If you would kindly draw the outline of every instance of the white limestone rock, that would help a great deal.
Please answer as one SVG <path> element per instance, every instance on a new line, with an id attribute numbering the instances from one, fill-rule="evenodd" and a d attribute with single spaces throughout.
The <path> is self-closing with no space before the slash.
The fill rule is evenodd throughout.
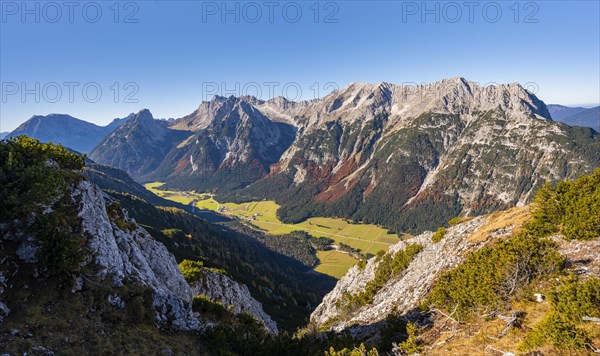
<path id="1" fill-rule="evenodd" d="M 265 329 L 271 333 L 278 334 L 278 328 L 276 322 L 272 320 L 270 316 L 263 311 L 262 304 L 252 297 L 246 285 L 239 283 L 220 273 L 204 269 L 204 276 L 198 281 L 191 284 L 192 292 L 193 296 L 203 295 L 215 302 L 220 302 L 226 307 L 233 306 L 232 312 L 237 314 L 245 312 L 250 314 L 259 320 L 264 322 Z"/>
<path id="2" fill-rule="evenodd" d="M 189 286 L 180 272 L 174 257 L 163 244 L 154 240 L 145 230 L 137 225 L 134 231 L 123 231 L 115 224 L 110 221 L 106 209 L 106 204 L 101 191 L 97 186 L 87 181 L 82 181 L 73 192 L 74 199 L 78 199 L 81 203 L 79 216 L 82 220 L 82 226 L 89 239 L 88 244 L 94 263 L 101 268 L 98 277 L 105 278 L 110 275 L 113 279 L 113 283 L 117 286 L 128 281 L 134 281 L 151 288 L 153 292 L 153 304 L 156 310 L 156 318 L 159 325 L 180 330 L 200 330 L 201 324 L 191 309 L 192 294 Z M 125 220 L 135 222 L 127 216 L 125 211 Z"/>
<path id="3" fill-rule="evenodd" d="M 413 238 L 402 241 L 390 247 L 388 254 L 394 254 L 398 251 L 404 249 L 408 244 L 417 243 L 423 247 L 422 252 L 417 255 L 406 270 L 389 280 L 375 295 L 373 303 L 362 307 L 350 315 L 346 315 L 331 325 L 331 330 L 340 331 L 355 325 L 353 333 L 370 334 L 377 330 L 370 330 L 369 326 L 381 321 L 394 311 L 403 314 L 409 313 L 417 307 L 432 287 L 435 280 L 440 273 L 463 262 L 467 254 L 484 246 L 486 242 L 470 242 L 468 236 L 488 221 L 483 217 L 478 217 L 470 221 L 449 228 L 444 238 L 436 243 L 431 241 L 432 232 L 427 232 Z M 374 278 L 374 273 L 379 263 L 374 256 L 368 262 L 365 268 L 361 270 L 356 266 L 352 267 L 344 277 L 340 279 L 334 289 L 324 297 L 322 302 L 311 315 L 310 320 L 318 325 L 324 325 L 328 320 L 340 316 L 340 310 L 336 307 L 336 303 L 341 297 L 344 292 L 355 294 L 364 290 L 366 284 Z"/>

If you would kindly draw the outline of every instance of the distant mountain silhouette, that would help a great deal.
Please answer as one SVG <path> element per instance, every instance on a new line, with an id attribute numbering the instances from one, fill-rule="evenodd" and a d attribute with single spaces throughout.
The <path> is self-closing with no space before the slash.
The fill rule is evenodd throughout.
<path id="1" fill-rule="evenodd" d="M 78 152 L 87 153 L 101 141 L 106 136 L 128 120 L 132 115 L 124 118 L 114 119 L 108 126 L 100 126 L 63 114 L 51 114 L 46 116 L 37 115 L 32 117 L 22 124 L 9 134 L 9 136 L 17 136 L 23 134 L 38 139 L 43 142 L 48 142 L 59 143 Z"/>

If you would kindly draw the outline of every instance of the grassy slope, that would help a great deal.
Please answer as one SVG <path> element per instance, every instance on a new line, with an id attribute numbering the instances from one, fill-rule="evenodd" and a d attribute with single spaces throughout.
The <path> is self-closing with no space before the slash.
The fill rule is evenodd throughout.
<path id="1" fill-rule="evenodd" d="M 358 260 L 351 256 L 345 253 L 334 250 L 328 251 L 318 251 L 316 256 L 320 259 L 320 264 L 314 270 L 334 277 L 339 279 L 345 275 L 349 268 L 358 262 Z"/>

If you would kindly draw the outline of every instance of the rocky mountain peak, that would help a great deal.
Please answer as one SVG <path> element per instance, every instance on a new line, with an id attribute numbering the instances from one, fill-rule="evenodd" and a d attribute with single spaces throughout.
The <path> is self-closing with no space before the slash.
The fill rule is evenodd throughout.
<path id="1" fill-rule="evenodd" d="M 90 153 L 90 158 L 99 163 L 115 167 L 125 171 L 132 176 L 137 176 L 150 172 L 158 166 L 173 144 L 177 144 L 190 136 L 190 132 L 168 129 L 168 122 L 154 119 L 149 109 L 143 109 L 134 116 L 103 139 Z"/>
<path id="2" fill-rule="evenodd" d="M 227 97 L 216 95 L 209 101 L 203 101 L 195 111 L 173 122 L 170 127 L 173 129 L 182 130 L 188 130 L 195 131 L 204 129 L 210 125 L 215 120 L 222 119 L 227 112 L 231 111 L 237 100 L 234 96 Z"/>
<path id="3" fill-rule="evenodd" d="M 268 101 L 277 105 L 281 107 L 284 107 L 288 105 L 293 102 L 282 96 L 278 96 L 268 100 Z"/>
<path id="4" fill-rule="evenodd" d="M 138 113 L 134 114 L 132 118 L 119 127 L 108 136 L 105 140 L 112 137 L 118 137 L 122 135 L 126 135 L 128 136 L 133 133 L 137 135 L 143 134 L 154 141 L 158 142 L 162 141 L 168 130 L 162 122 L 158 120 L 155 120 L 149 109 L 141 109 Z"/>
<path id="5" fill-rule="evenodd" d="M 136 115 L 135 113 L 134 119 L 141 120 L 152 120 L 154 119 L 150 111 L 150 110 L 145 108 L 145 109 L 140 110 Z"/>
<path id="6" fill-rule="evenodd" d="M 154 131 L 155 130 L 159 132 L 159 133 L 164 130 L 164 125 L 161 125 L 159 121 L 155 119 L 149 109 L 143 109 L 134 115 L 132 119 L 127 122 L 125 127 L 130 128 L 137 126 L 141 126 L 148 130 Z"/>
<path id="7" fill-rule="evenodd" d="M 228 97 L 223 96 L 219 95 L 214 95 L 210 101 L 208 102 L 215 103 L 222 103 L 232 98 L 232 96 Z"/>
<path id="8" fill-rule="evenodd" d="M 112 131 L 131 119 L 132 119 L 137 115 L 134 113 L 130 113 L 129 115 L 123 118 L 116 118 L 111 121 L 107 126 L 107 127 L 113 129 L 110 131 Z"/>

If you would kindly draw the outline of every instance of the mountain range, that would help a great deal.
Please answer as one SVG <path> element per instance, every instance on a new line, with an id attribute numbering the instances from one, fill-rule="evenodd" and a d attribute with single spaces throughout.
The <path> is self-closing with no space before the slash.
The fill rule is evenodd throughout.
<path id="1" fill-rule="evenodd" d="M 482 87 L 462 78 L 453 78 L 426 85 L 402 86 L 386 83 L 354 83 L 321 99 L 308 101 L 294 102 L 281 97 L 265 101 L 250 97 L 216 97 L 202 104 L 191 114 L 171 122 L 152 121 L 149 111 L 136 114 L 145 124 L 136 119 L 118 128 L 90 153 L 90 157 L 99 163 L 120 167 L 140 181 L 165 181 L 168 188 L 213 192 L 230 201 L 273 199 L 282 206 L 277 215 L 286 222 L 297 222 L 312 216 L 335 216 L 382 225 L 400 232 L 429 230 L 458 215 L 474 215 L 527 203 L 543 182 L 576 177 L 600 165 L 599 133 L 587 128 L 570 126 L 554 121 L 545 104 L 518 84 Z"/>
<path id="2" fill-rule="evenodd" d="M 600 106 L 591 108 L 575 107 L 569 107 L 551 104 L 548 108 L 553 119 L 557 121 L 563 122 L 571 126 L 584 126 L 593 128 L 595 131 L 600 132 Z"/>
<path id="3" fill-rule="evenodd" d="M 32 117 L 6 136 L 12 136 L 25 135 L 36 138 L 43 142 L 48 142 L 59 143 L 76 151 L 86 153 L 92 150 L 105 136 L 113 131 L 128 120 L 132 115 L 122 118 L 114 119 L 111 123 L 106 126 L 100 126 L 63 114 L 51 114 L 44 116 L 37 115 Z"/>
<path id="4" fill-rule="evenodd" d="M 576 177 L 600 165 L 599 133 L 583 127 L 566 125 L 558 121 L 591 126 L 598 109 L 571 108 L 545 104 L 518 84 L 482 87 L 463 78 L 451 78 L 434 83 L 412 86 L 400 86 L 388 83 L 353 83 L 320 99 L 296 102 L 280 97 L 263 101 L 252 96 L 232 97 L 215 96 L 212 100 L 204 102 L 192 113 L 176 120 L 156 120 L 147 109 L 101 127 L 64 115 L 34 116 L 9 135 L 24 133 L 42 140 L 56 142 L 88 154 L 96 163 L 121 169 L 140 182 L 163 181 L 165 188 L 213 192 L 225 200 L 240 202 L 259 199 L 271 199 L 282 205 L 277 214 L 285 222 L 298 222 L 313 216 L 333 216 L 382 225 L 399 232 L 429 230 L 457 215 L 475 215 L 527 203 L 543 182 Z"/>

